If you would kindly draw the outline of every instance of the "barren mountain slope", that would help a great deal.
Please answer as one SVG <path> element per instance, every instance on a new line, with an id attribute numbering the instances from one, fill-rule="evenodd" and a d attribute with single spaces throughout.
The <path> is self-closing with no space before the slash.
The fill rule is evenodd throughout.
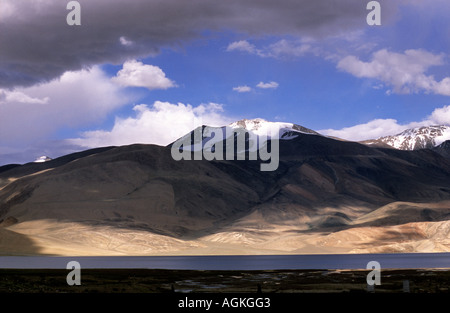
<path id="1" fill-rule="evenodd" d="M 0 173 L 5 185 L 0 191 L 0 219 L 10 221 L 2 226 L 0 236 L 16 236 L 18 240 L 0 240 L 0 254 L 113 255 L 182 254 L 316 253 L 396 250 L 391 240 L 389 244 L 383 239 L 395 226 L 409 231 L 404 233 L 412 240 L 437 240 L 449 219 L 450 179 L 450 161 L 432 150 L 408 151 L 371 148 L 360 144 L 335 140 L 321 136 L 300 133 L 293 139 L 280 141 L 280 166 L 274 172 L 260 172 L 260 161 L 174 161 L 171 157 L 170 148 L 151 145 L 134 145 L 87 152 L 66 162 L 57 159 L 39 165 L 34 172 L 25 166 L 8 169 Z M 449 251 L 448 241 L 439 239 L 439 244 L 413 245 L 412 251 Z M 344 236 L 345 244 L 329 244 L 337 236 Z M 405 226 L 411 223 L 422 223 L 415 233 Z M 372 239 L 367 241 L 364 233 L 373 228 Z M 394 204 L 399 201 L 408 202 L 408 205 Z M 400 244 L 397 251 L 405 250 Z M 25 239 L 27 244 L 17 244 Z M 439 227 L 432 223 L 444 223 Z"/>

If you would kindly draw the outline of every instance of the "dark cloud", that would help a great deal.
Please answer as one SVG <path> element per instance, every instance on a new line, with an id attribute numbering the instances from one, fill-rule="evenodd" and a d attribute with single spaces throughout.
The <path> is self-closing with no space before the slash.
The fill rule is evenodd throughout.
<path id="1" fill-rule="evenodd" d="M 119 63 L 132 58 L 140 58 L 156 54 L 161 47 L 176 46 L 198 37 L 204 30 L 221 31 L 233 31 L 251 36 L 272 35 L 310 36 L 315 37 L 335 35 L 345 32 L 366 27 L 365 18 L 367 14 L 366 5 L 368 1 L 354 0 L 280 0 L 224 0 L 220 1 L 208 0 L 79 0 L 81 7 L 81 26 L 67 26 L 66 21 L 67 11 L 66 6 L 69 1 L 50 1 L 1 0 L 2 9 L 0 16 L 0 87 L 26 86 L 58 77 L 64 72 L 103 63 Z M 390 12 L 397 0 L 382 1 L 383 13 Z"/>

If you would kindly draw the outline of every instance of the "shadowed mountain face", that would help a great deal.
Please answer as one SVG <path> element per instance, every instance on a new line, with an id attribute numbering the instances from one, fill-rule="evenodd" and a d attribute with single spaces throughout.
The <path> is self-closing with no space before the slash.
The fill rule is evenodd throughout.
<path id="1" fill-rule="evenodd" d="M 447 140 L 438 146 L 434 148 L 433 147 L 433 152 L 434 151 L 447 158 L 450 158 L 450 140 Z"/>
<path id="2" fill-rule="evenodd" d="M 173 161 L 170 148 L 151 145 L 135 145 L 91 150 L 42 163 L 0 168 L 0 228 L 34 239 L 34 251 L 24 249 L 22 253 L 36 253 L 36 246 L 42 247 L 40 253 L 79 254 L 136 254 L 181 253 L 219 253 L 210 247 L 224 245 L 229 253 L 267 253 L 276 251 L 315 253 L 315 245 L 329 252 L 332 248 L 326 241 L 335 242 L 337 236 L 349 236 L 350 232 L 373 226 L 377 227 L 406 225 L 410 223 L 441 222 L 447 223 L 450 218 L 450 207 L 445 201 L 450 199 L 450 160 L 431 150 L 405 151 L 369 147 L 358 143 L 338 141 L 318 135 L 297 133 L 297 137 L 287 140 L 280 140 L 280 165 L 274 172 L 260 172 L 260 161 Z M 1 254 L 18 253 L 3 242 L 0 246 Z M 366 250 L 360 239 L 356 248 Z M 440 241 L 440 249 L 446 249 L 450 246 Z M 342 246 L 343 252 L 352 250 Z"/>

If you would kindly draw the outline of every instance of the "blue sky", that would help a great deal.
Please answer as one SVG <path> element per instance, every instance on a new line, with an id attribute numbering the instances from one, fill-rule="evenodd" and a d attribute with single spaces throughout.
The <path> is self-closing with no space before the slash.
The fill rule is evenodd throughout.
<path id="1" fill-rule="evenodd" d="M 218 5 L 207 0 L 195 0 L 191 6 L 179 0 L 170 0 L 161 5 L 156 1 L 131 0 L 134 8 L 118 1 L 100 0 L 96 2 L 80 1 L 82 21 L 80 26 L 63 25 L 67 9 L 54 1 L 33 2 L 32 6 L 8 0 L 0 0 L 4 9 L 0 17 L 0 32 L 5 35 L 0 40 L 0 64 L 0 164 L 28 162 L 41 155 L 56 157 L 66 153 L 98 146 L 144 143 L 167 144 L 201 123 L 219 126 L 245 117 L 296 123 L 323 133 L 351 140 L 364 140 L 397 133 L 409 127 L 437 124 L 450 124 L 450 24 L 447 15 L 450 10 L 449 1 L 381 1 L 381 26 L 367 26 L 365 1 L 356 0 L 334 1 L 281 1 L 276 8 L 270 1 L 232 1 Z"/>

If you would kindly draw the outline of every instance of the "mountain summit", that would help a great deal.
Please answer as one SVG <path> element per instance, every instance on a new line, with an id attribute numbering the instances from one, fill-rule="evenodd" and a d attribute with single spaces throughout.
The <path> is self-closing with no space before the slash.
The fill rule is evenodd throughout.
<path id="1" fill-rule="evenodd" d="M 435 147 L 439 145 L 445 141 L 450 139 L 450 126 L 439 125 L 437 126 L 431 126 L 414 128 L 408 129 L 396 135 L 382 137 L 372 142 L 386 144 L 394 148 L 402 150 L 407 150 L 430 149 Z"/>
<path id="2" fill-rule="evenodd" d="M 259 118 L 254 119 L 243 119 L 227 125 L 232 128 L 243 128 L 257 135 L 278 134 L 278 139 L 291 139 L 296 137 L 300 134 L 321 135 L 315 131 L 299 125 L 291 123 L 281 122 L 272 122 Z"/>
<path id="3" fill-rule="evenodd" d="M 34 162 L 35 163 L 40 163 L 47 162 L 53 160 L 50 157 L 46 156 L 41 156 L 37 158 L 36 159 Z"/>

